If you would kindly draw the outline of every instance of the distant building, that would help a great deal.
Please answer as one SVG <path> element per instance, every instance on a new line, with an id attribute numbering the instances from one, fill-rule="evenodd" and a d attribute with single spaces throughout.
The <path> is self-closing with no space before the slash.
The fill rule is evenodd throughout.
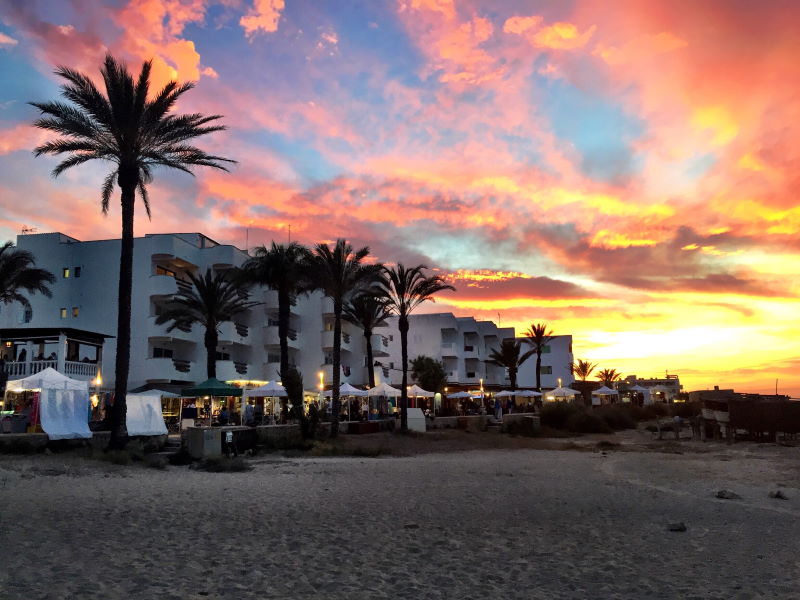
<path id="1" fill-rule="evenodd" d="M 634 386 L 641 386 L 649 389 L 651 398 L 656 401 L 672 402 L 682 391 L 683 387 L 680 383 L 678 375 L 673 375 L 667 374 L 662 378 L 639 378 L 635 375 L 629 375 L 617 384 L 617 389 L 623 392 Z"/>

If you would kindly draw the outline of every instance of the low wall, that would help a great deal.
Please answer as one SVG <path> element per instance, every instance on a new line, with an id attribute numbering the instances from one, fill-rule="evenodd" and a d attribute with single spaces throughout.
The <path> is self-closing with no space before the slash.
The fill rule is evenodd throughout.
<path id="1" fill-rule="evenodd" d="M 474 415 L 472 416 L 439 417 L 427 418 L 427 429 L 459 429 L 471 431 L 486 431 L 489 417 L 486 415 Z"/>
<path id="2" fill-rule="evenodd" d="M 46 433 L 39 433 L 0 434 L 0 454 L 19 453 L 34 453 L 42 451 L 48 447 L 53 450 L 61 450 L 79 448 L 88 446 L 97 450 L 102 450 L 107 447 L 110 439 L 110 432 L 106 431 L 94 432 L 91 438 L 68 439 L 62 440 L 50 440 Z M 167 442 L 167 434 L 158 436 L 131 436 L 129 440 L 129 446 L 139 444 L 145 453 L 160 450 Z"/>

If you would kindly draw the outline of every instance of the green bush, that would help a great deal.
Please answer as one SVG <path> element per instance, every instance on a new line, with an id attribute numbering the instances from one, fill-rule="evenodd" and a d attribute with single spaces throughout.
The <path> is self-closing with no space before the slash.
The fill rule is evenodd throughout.
<path id="1" fill-rule="evenodd" d="M 562 401 L 556 401 L 544 405 L 541 410 L 540 417 L 540 422 L 543 427 L 548 427 L 556 429 L 563 429 L 567 428 L 567 421 L 574 415 L 584 412 L 585 409 L 573 403 Z"/>
<path id="2" fill-rule="evenodd" d="M 570 431 L 576 433 L 611 433 L 612 429 L 604 419 L 592 413 L 583 411 L 578 411 L 568 417 L 566 424 L 566 428 Z"/>

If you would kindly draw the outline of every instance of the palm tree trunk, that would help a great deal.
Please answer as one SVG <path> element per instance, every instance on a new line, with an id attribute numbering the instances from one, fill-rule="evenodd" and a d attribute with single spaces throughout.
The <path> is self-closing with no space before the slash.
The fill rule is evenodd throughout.
<path id="1" fill-rule="evenodd" d="M 371 344 L 371 337 L 372 331 L 365 328 L 364 330 L 364 334 L 366 342 L 366 350 L 368 370 L 368 379 L 369 387 L 371 388 L 375 387 L 375 381 L 373 363 L 373 352 Z"/>
<path id="2" fill-rule="evenodd" d="M 517 373 L 517 368 L 509 368 L 509 377 L 512 391 L 516 391 L 517 387 L 516 385 Z M 513 395 L 512 398 L 514 405 L 516 405 L 516 395 Z"/>
<path id="3" fill-rule="evenodd" d="M 341 324 L 342 302 L 334 299 L 334 331 L 333 348 L 332 399 L 331 430 L 330 437 L 335 439 L 338 435 L 339 425 L 340 399 L 339 395 L 341 360 Z"/>
<path id="4" fill-rule="evenodd" d="M 409 328 L 408 318 L 404 315 L 400 315 L 399 320 L 399 328 L 401 340 L 402 383 L 401 392 L 401 431 L 405 433 L 408 429 L 407 415 L 408 401 L 408 392 L 407 388 L 408 374 L 408 351 L 407 336 Z"/>
<path id="5" fill-rule="evenodd" d="M 118 313 L 115 367 L 115 391 L 111 422 L 111 434 L 108 449 L 123 449 L 127 442 L 126 415 L 127 411 L 126 398 L 128 383 L 130 357 L 132 285 L 134 240 L 134 215 L 136 179 L 129 176 L 124 179 L 121 173 L 118 180 L 121 190 L 122 233 L 121 241 L 118 298 Z"/>
<path id="6" fill-rule="evenodd" d="M 216 378 L 216 355 L 218 340 L 218 335 L 216 327 L 216 324 L 209 324 L 206 329 L 204 342 L 207 354 L 207 379 Z"/>
<path id="7" fill-rule="evenodd" d="M 541 393 L 541 351 L 540 347 L 537 347 L 537 351 L 536 353 L 537 357 L 536 366 L 536 375 L 537 391 Z"/>
<path id="8" fill-rule="evenodd" d="M 290 318 L 290 295 L 284 290 L 278 290 L 278 321 L 280 352 L 280 376 L 282 380 L 286 378 L 289 363 L 288 352 L 288 334 Z"/>
<path id="9" fill-rule="evenodd" d="M 282 381 L 286 380 L 289 362 L 288 357 L 288 334 L 290 315 L 290 295 L 284 290 L 278 290 L 278 319 L 280 354 L 280 376 Z M 285 397 L 280 399 L 281 407 L 282 420 L 288 419 L 288 398 Z"/>

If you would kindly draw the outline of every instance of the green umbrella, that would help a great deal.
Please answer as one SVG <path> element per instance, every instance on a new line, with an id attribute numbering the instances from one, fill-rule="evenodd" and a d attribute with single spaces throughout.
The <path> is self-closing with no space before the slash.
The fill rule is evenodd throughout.
<path id="1" fill-rule="evenodd" d="M 210 396 L 225 397 L 229 396 L 240 397 L 242 394 L 242 389 L 218 380 L 214 377 L 196 385 L 182 389 L 182 395 L 185 397 L 193 397 Z"/>

